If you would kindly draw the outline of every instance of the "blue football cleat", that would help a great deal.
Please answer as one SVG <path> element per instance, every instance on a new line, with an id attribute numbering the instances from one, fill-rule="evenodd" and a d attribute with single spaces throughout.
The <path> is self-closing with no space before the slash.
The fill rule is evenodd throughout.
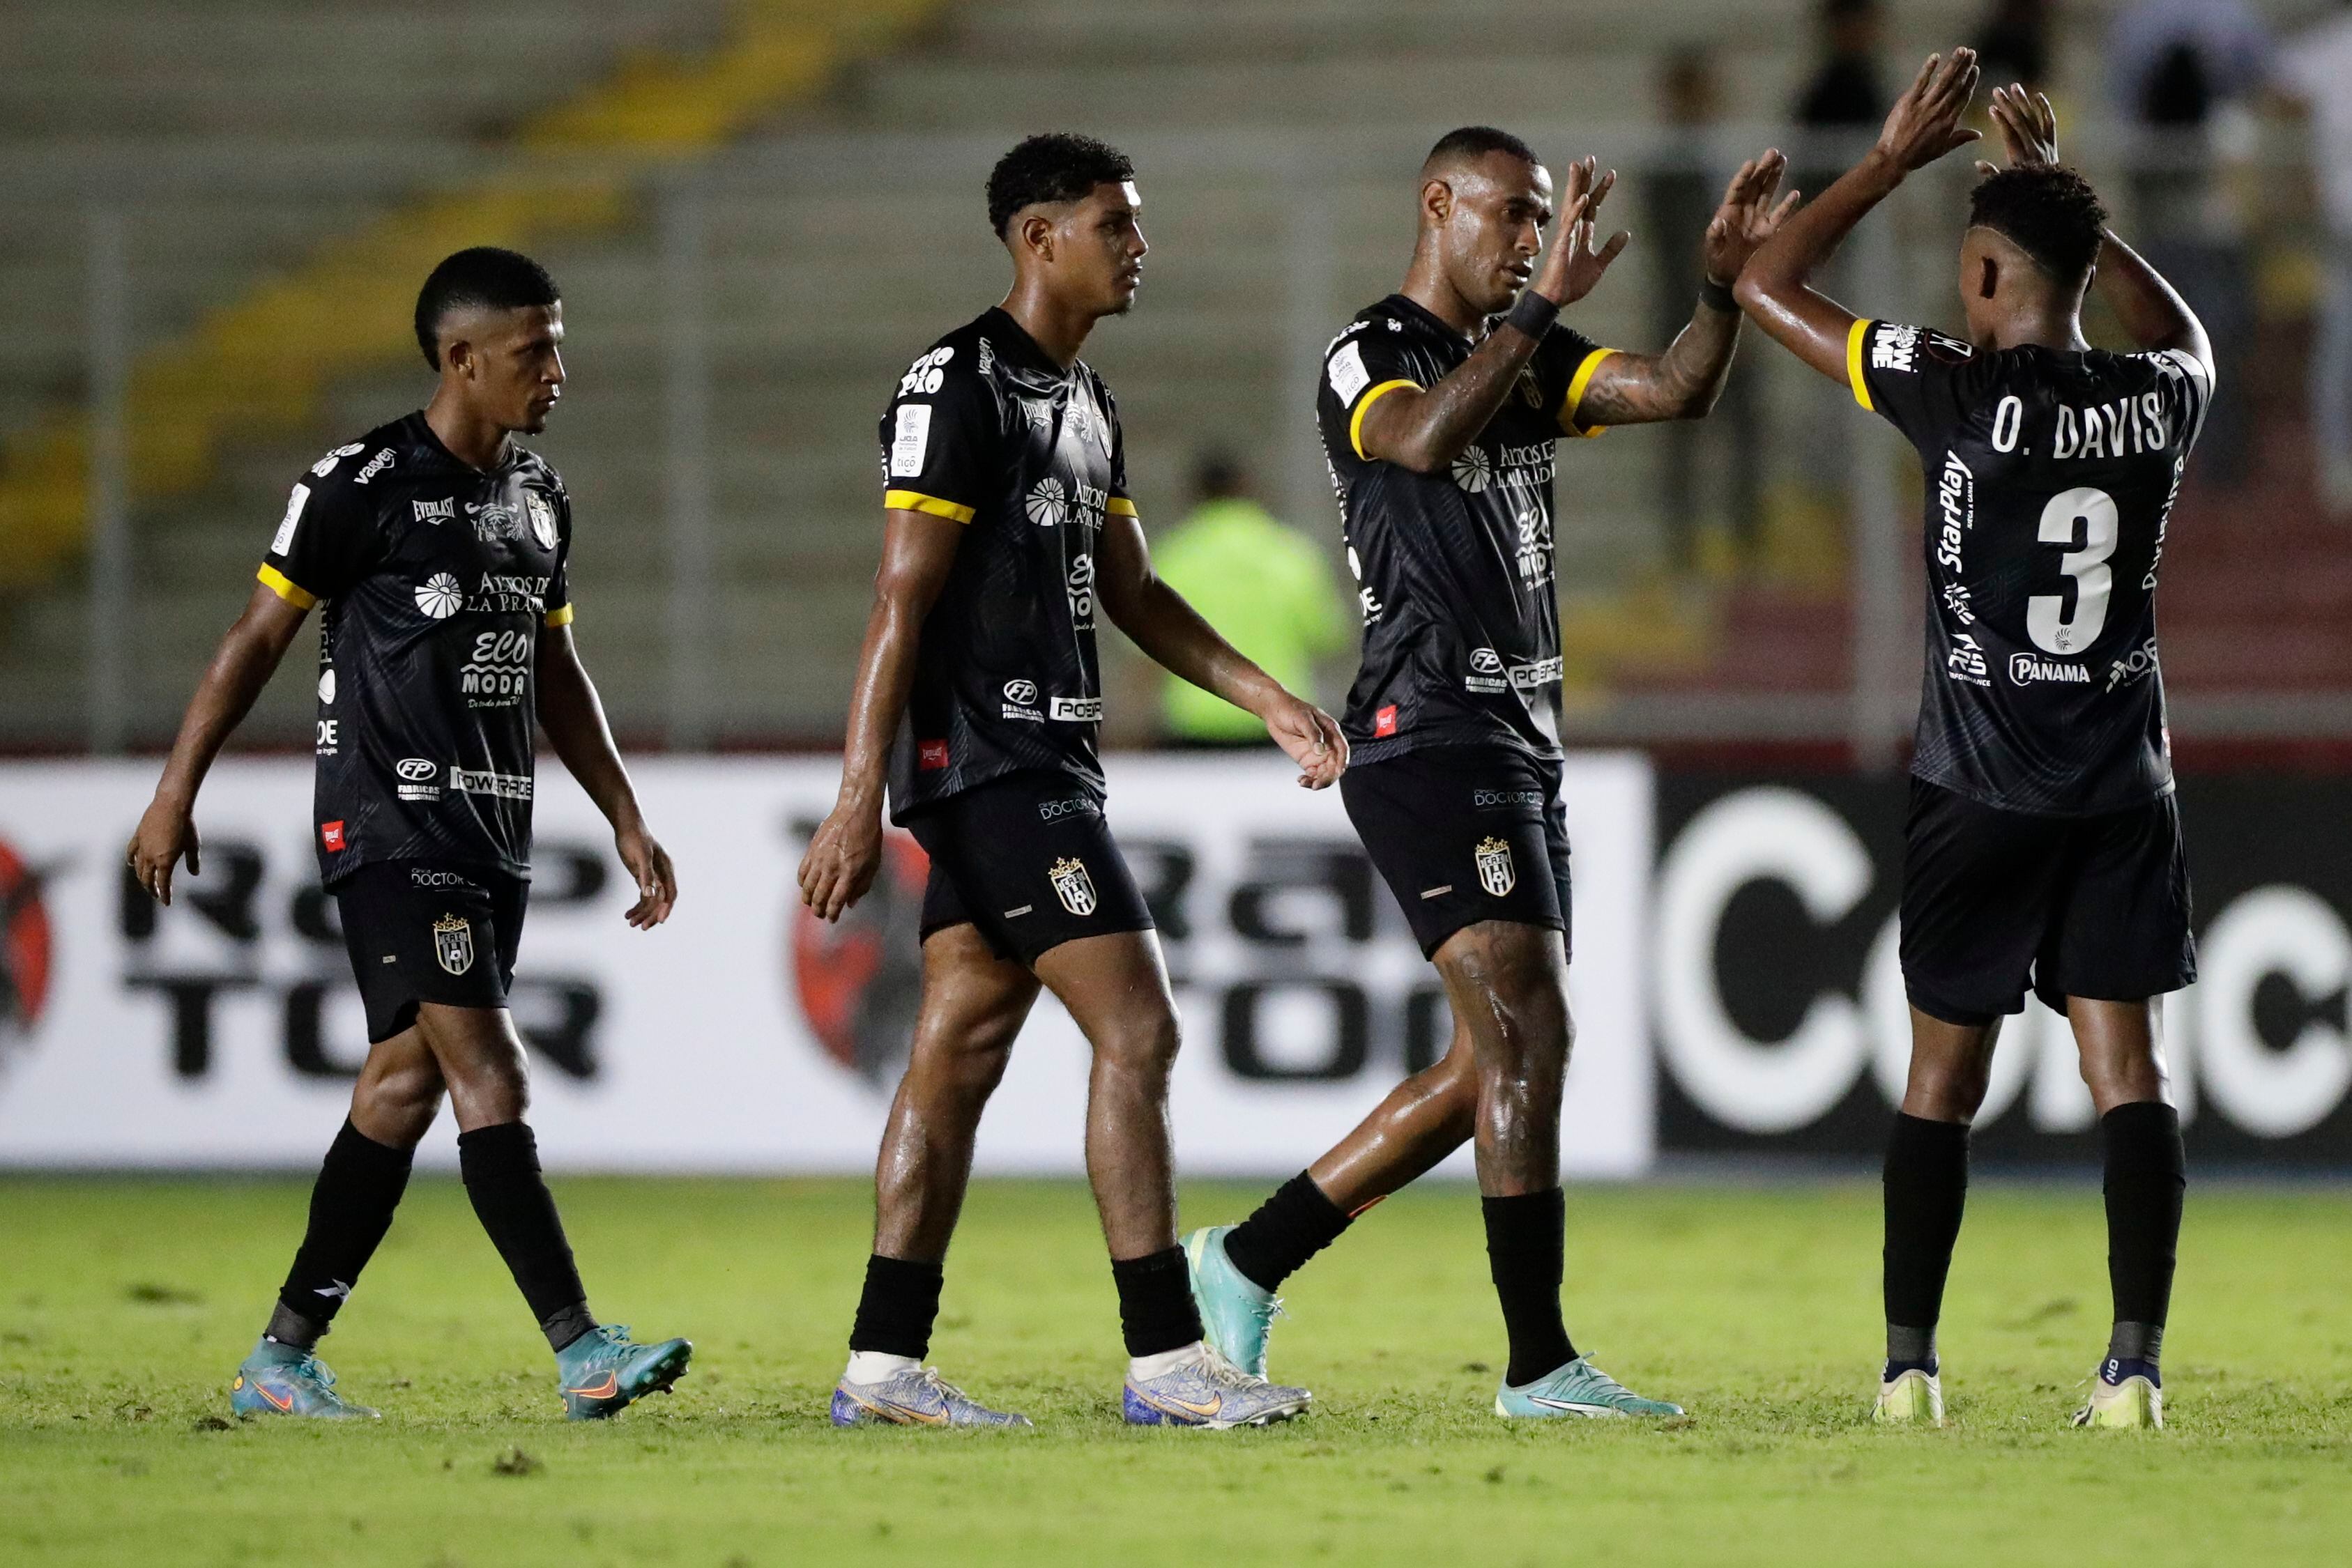
<path id="1" fill-rule="evenodd" d="M 1516 1388 L 1505 1383 L 1498 1390 L 1494 1407 L 1496 1415 L 1510 1417 L 1558 1418 L 1562 1417 L 1675 1416 L 1685 1414 L 1679 1406 L 1636 1396 L 1590 1363 L 1589 1358 L 1580 1356 L 1543 1377 Z"/>
<path id="2" fill-rule="evenodd" d="M 238 1369 L 232 1390 L 232 1410 L 237 1416 L 283 1416 L 332 1420 L 377 1419 L 379 1411 L 345 1401 L 334 1390 L 335 1375 L 311 1351 L 263 1337 Z"/>
<path id="3" fill-rule="evenodd" d="M 1223 1244 L 1234 1227 L 1218 1226 L 1197 1230 L 1183 1238 L 1183 1245 L 1195 1301 L 1202 1319 L 1206 1343 L 1228 1362 L 1244 1373 L 1263 1378 L 1267 1375 L 1267 1354 L 1273 1320 L 1283 1312 L 1280 1299 L 1244 1275 L 1233 1264 Z"/>
<path id="4" fill-rule="evenodd" d="M 626 1325 L 601 1325 L 558 1353 L 559 1386 L 569 1420 L 609 1418 L 646 1395 L 667 1391 L 686 1372 L 692 1354 L 691 1343 L 680 1337 L 646 1345 L 631 1342 Z"/>
<path id="5" fill-rule="evenodd" d="M 1031 1428 L 1032 1423 L 1025 1416 L 985 1407 L 940 1377 L 936 1368 L 911 1365 L 889 1377 L 872 1383 L 854 1383 L 845 1376 L 837 1384 L 830 1400 L 829 1416 L 835 1427 L 882 1424 L 905 1426 Z"/>
<path id="6" fill-rule="evenodd" d="M 1276 1385 L 1265 1378 L 1243 1371 L 1204 1343 L 1195 1357 L 1158 1376 L 1139 1380 L 1131 1371 L 1123 1386 L 1123 1417 L 1129 1425 L 1185 1427 L 1215 1429 L 1265 1426 L 1305 1412 L 1312 1398 L 1306 1389 Z"/>

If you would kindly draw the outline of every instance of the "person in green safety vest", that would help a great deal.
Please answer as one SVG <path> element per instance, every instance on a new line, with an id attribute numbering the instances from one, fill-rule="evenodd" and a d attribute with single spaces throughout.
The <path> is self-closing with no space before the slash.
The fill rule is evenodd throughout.
<path id="1" fill-rule="evenodd" d="M 1195 471 L 1196 507 L 1152 547 L 1156 571 L 1240 649 L 1287 689 L 1304 694 L 1315 689 L 1314 664 L 1351 647 L 1354 620 L 1324 555 L 1312 541 L 1272 515 L 1248 494 L 1248 476 L 1237 460 L 1215 452 L 1202 456 Z M 1164 735 L 1181 747 L 1255 747 L 1265 741 L 1264 723 L 1212 694 L 1171 676 L 1163 698 Z"/>

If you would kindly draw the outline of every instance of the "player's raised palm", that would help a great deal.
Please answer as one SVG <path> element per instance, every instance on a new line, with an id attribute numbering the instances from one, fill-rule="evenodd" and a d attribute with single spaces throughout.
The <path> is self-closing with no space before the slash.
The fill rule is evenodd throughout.
<path id="1" fill-rule="evenodd" d="M 1629 231 L 1617 232 L 1600 246 L 1593 246 L 1596 213 L 1617 180 L 1615 172 L 1597 172 L 1597 160 L 1588 157 L 1570 165 L 1561 204 L 1557 237 L 1532 287 L 1538 294 L 1563 307 L 1586 298 L 1632 238 Z"/>
<path id="2" fill-rule="evenodd" d="M 1749 257 L 1768 241 L 1797 205 L 1801 193 L 1791 189 L 1776 203 L 1774 199 L 1788 166 L 1787 157 L 1777 148 L 1744 163 L 1727 184 L 1725 195 L 1703 238 L 1702 251 L 1706 277 L 1724 286 L 1736 281 Z"/>
<path id="3" fill-rule="evenodd" d="M 2000 131 L 2010 167 L 2016 168 L 2054 165 L 2060 162 L 2054 112 L 2047 95 L 2031 93 L 2020 83 L 2005 89 L 1996 88 L 1991 95 L 1990 116 Z M 1976 168 L 1987 175 L 1999 172 L 1992 163 L 1979 159 Z"/>
<path id="4" fill-rule="evenodd" d="M 1961 126 L 1980 77 L 1975 51 L 1959 47 L 1948 57 L 1930 55 L 1913 83 L 1890 111 L 1875 150 L 1905 172 L 1918 170 L 1979 139 L 1981 133 Z"/>

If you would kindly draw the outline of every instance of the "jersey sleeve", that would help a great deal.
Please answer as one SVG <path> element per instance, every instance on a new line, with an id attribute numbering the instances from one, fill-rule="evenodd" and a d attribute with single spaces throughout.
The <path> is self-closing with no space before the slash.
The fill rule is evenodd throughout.
<path id="1" fill-rule="evenodd" d="M 1376 321 L 1344 336 L 1326 355 L 1321 395 L 1330 401 L 1338 426 L 1344 429 L 1349 448 L 1359 459 L 1369 459 L 1361 443 L 1364 414 L 1382 397 L 1403 388 L 1423 389 L 1397 334 L 1387 331 Z"/>
<path id="2" fill-rule="evenodd" d="M 346 593 L 378 562 L 382 542 L 369 499 L 333 472 L 342 460 L 361 450 L 353 445 L 328 455 L 290 492 L 287 507 L 257 574 L 258 580 L 299 610 Z"/>
<path id="3" fill-rule="evenodd" d="M 935 348 L 918 359 L 901 379 L 880 428 L 887 508 L 919 511 L 969 524 L 988 498 L 989 476 L 997 471 L 1003 423 L 994 393 L 967 352 L 950 343 Z"/>
<path id="4" fill-rule="evenodd" d="M 1105 508 L 1107 515 L 1134 517 L 1139 515 L 1129 489 L 1125 460 L 1123 428 L 1115 400 L 1108 389 L 1097 382 L 1110 433 L 1110 482 Z"/>
<path id="5" fill-rule="evenodd" d="M 1580 408 L 1594 374 L 1617 350 L 1603 346 L 1571 328 L 1556 324 L 1538 350 L 1534 365 L 1539 389 L 1548 406 L 1554 408 L 1558 424 L 1564 434 L 1584 438 L 1599 437 L 1609 427 L 1583 420 Z"/>
<path id="6" fill-rule="evenodd" d="M 2191 448 L 2199 437 L 2213 394 L 2213 372 L 2206 364 L 2186 351 L 2175 349 L 2154 351 L 2139 356 L 2156 367 L 2161 379 L 2158 393 L 2166 408 L 2169 423 L 2178 433 L 2177 444 L 2183 454 Z"/>
<path id="7" fill-rule="evenodd" d="M 1916 444 L 1946 439 L 1966 414 L 1969 374 L 1978 359 L 1971 345 L 1927 328 L 1883 320 L 1858 319 L 1849 332 L 1846 366 L 1849 387 L 1860 407 L 1885 418 Z"/>
<path id="8" fill-rule="evenodd" d="M 543 624 L 551 629 L 571 624 L 574 619 L 574 608 L 569 587 L 568 575 L 569 556 L 572 537 L 572 516 L 568 489 L 559 489 L 556 497 L 558 538 L 552 571 L 543 601 L 546 607 Z"/>

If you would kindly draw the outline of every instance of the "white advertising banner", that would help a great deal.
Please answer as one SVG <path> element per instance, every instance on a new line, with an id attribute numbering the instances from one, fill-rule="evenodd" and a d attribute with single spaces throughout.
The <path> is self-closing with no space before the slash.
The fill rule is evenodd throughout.
<path id="1" fill-rule="evenodd" d="M 621 919 L 633 897 L 600 818 L 557 764 L 541 767 L 534 888 L 512 1002 L 533 1054 L 534 1125 L 549 1165 L 572 1169 L 802 1172 L 867 1170 L 908 1043 L 919 983 L 919 851 L 897 833 L 876 892 L 836 928 L 805 918 L 793 875 L 807 835 L 831 803 L 838 768 L 824 759 L 651 759 L 635 768 L 651 824 L 677 861 L 684 894 L 670 924 L 639 934 Z M 0 1166 L 306 1166 L 320 1157 L 341 1115 L 366 1036 L 331 901 L 317 883 L 307 759 L 224 762 L 199 802 L 205 870 L 161 910 L 127 883 L 121 852 L 155 781 L 153 763 L 0 766 Z M 1112 761 L 1110 820 L 1157 915 L 1186 1031 L 1172 1105 L 1184 1171 L 1276 1176 L 1297 1170 L 1350 1126 L 1407 1071 L 1442 1054 L 1452 1026 L 1435 979 L 1353 836 L 1335 791 L 1308 794 L 1271 754 L 1264 758 L 1138 758 Z M 1576 950 L 1570 980 L 1580 1029 L 1562 1141 L 1565 1170 L 1580 1176 L 1634 1176 L 1650 1164 L 1655 1119 L 1643 969 L 1654 789 L 1644 759 L 1611 754 L 1570 758 L 1564 788 L 1576 849 Z M 1087 1048 L 1050 998 L 1034 1015 L 982 1125 L 977 1158 L 986 1171 L 1080 1172 Z M 425 1145 L 427 1163 L 454 1164 L 454 1129 L 446 1115 Z"/>

